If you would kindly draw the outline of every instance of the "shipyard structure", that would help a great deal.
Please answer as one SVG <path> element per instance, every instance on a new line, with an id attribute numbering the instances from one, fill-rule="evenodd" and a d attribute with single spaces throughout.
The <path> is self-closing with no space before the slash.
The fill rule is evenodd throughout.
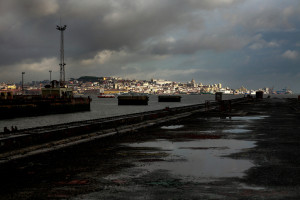
<path id="1" fill-rule="evenodd" d="M 65 67 L 66 63 L 64 61 L 64 36 L 63 34 L 66 29 L 66 25 L 62 26 L 57 26 L 56 29 L 60 31 L 60 64 L 59 62 L 60 70 L 60 80 L 58 81 L 54 80 L 50 82 L 50 85 L 46 85 L 41 91 L 41 95 L 13 95 L 13 93 L 9 91 L 2 91 L 0 94 L 0 119 L 5 119 L 10 118 L 32 116 L 51 114 L 66 113 L 73 112 L 86 111 L 90 111 L 90 103 L 91 99 L 82 97 L 74 98 L 72 89 L 67 87 L 65 83 Z M 22 76 L 23 74 L 26 72 L 22 72 Z"/>

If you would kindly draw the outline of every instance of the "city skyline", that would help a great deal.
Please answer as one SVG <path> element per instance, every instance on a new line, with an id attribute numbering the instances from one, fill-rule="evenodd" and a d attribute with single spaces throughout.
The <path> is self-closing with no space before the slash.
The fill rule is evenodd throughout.
<path id="1" fill-rule="evenodd" d="M 197 81 L 211 84 L 220 82 L 232 88 L 237 88 L 243 85 L 248 88 L 273 87 L 277 88 L 288 87 L 296 92 L 300 92 L 300 72 L 299 68 L 300 60 L 300 2 L 296 0 L 288 0 L 283 2 L 279 0 L 267 0 L 262 2 L 257 0 L 223 0 L 197 1 L 193 0 L 181 1 L 140 1 L 136 0 L 122 1 L 85 1 L 73 0 L 67 1 L 45 0 L 8 1 L 0 0 L 0 15 L 3 20 L 0 21 L 0 51 L 1 55 L 0 68 L 0 82 L 19 82 L 21 78 L 21 73 L 26 71 L 25 80 L 42 80 L 49 79 L 49 70 L 52 70 L 52 79 L 59 79 L 59 34 L 55 28 L 60 24 L 59 19 L 62 18 L 62 25 L 68 25 L 65 35 L 65 49 L 66 79 L 79 77 L 83 75 L 110 76 L 119 76 L 130 79 L 148 80 L 154 77 L 179 82 L 187 82 L 193 78 Z"/>
<path id="2" fill-rule="evenodd" d="M 179 93 L 184 94 L 213 94 L 216 92 L 221 92 L 225 94 L 255 94 L 256 91 L 262 91 L 266 94 L 293 94 L 293 91 L 286 87 L 281 89 L 275 88 L 274 87 L 246 88 L 243 85 L 238 88 L 231 88 L 221 83 L 208 84 L 200 82 L 197 82 L 193 79 L 187 82 L 178 82 L 169 80 L 153 79 L 150 80 L 124 79 L 121 77 L 103 77 L 87 76 L 83 76 L 75 79 L 73 78 L 68 81 L 66 81 L 67 87 L 72 88 L 74 94 L 84 94 L 88 91 L 92 91 L 92 93 L 99 93 L 99 90 L 103 90 L 110 93 L 110 90 L 113 89 L 112 93 L 124 92 L 129 92 L 149 94 L 157 94 L 161 93 L 168 94 L 175 94 Z M 46 87 L 50 83 L 48 79 L 43 81 L 35 81 L 24 83 L 25 90 L 27 94 L 39 94 L 42 88 Z M 13 92 L 14 94 L 18 94 L 23 87 L 23 82 L 17 83 L 0 83 L 0 90 Z"/>

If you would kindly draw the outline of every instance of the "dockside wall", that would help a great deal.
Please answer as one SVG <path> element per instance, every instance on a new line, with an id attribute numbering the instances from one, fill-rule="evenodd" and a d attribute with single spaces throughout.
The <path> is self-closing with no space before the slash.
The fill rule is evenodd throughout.
<path id="1" fill-rule="evenodd" d="M 90 111 L 90 98 L 71 98 L 69 99 L 20 99 L 1 101 L 0 104 L 0 119 L 6 119 L 20 117 L 34 116 L 51 114 L 55 114 L 75 112 L 86 111 Z"/>

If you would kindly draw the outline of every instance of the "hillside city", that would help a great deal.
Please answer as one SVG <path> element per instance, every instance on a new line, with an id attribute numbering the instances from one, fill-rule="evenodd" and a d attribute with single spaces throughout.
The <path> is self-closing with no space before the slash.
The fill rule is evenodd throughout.
<path id="1" fill-rule="evenodd" d="M 193 79 L 189 82 L 184 83 L 158 79 L 144 80 L 130 80 L 117 77 L 102 77 L 84 76 L 77 79 L 72 78 L 66 82 L 66 86 L 73 89 L 74 95 L 86 95 L 103 93 L 108 94 L 136 93 L 151 94 L 213 94 L 217 92 L 223 92 L 223 94 L 255 94 L 256 91 L 262 91 L 266 94 L 292 94 L 292 91 L 288 89 L 284 89 L 280 91 L 274 91 L 273 88 L 261 88 L 257 90 L 249 89 L 242 87 L 235 89 L 227 87 L 223 87 L 221 83 L 209 85 L 205 85 L 201 83 L 198 83 Z M 42 88 L 51 83 L 48 79 L 43 81 L 35 81 L 24 83 L 0 83 L 0 91 L 12 91 L 14 95 L 21 94 L 36 95 L 41 94 L 41 88 Z M 21 89 L 23 84 L 23 90 Z"/>

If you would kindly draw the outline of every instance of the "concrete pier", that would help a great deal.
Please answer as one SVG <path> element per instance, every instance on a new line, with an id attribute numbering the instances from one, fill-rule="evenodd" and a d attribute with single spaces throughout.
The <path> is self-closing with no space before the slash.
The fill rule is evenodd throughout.
<path id="1" fill-rule="evenodd" d="M 146 121 L 132 125 L 124 125 L 124 128 L 114 130 L 126 132 L 126 134 L 117 134 L 66 148 L 62 148 L 42 154 L 21 159 L 14 159 L 10 162 L 0 165 L 0 176 L 2 183 L 0 190 L 0 199 L 143 199 L 206 199 L 213 200 L 217 199 L 228 200 L 249 199 L 262 200 L 299 199 L 300 168 L 299 155 L 299 135 L 300 105 L 297 99 L 284 99 L 274 98 L 258 99 L 252 98 L 237 104 L 233 103 L 231 113 L 221 112 L 225 116 L 220 116 L 220 106 L 210 101 L 210 107 L 216 107 L 208 111 L 196 112 L 190 115 L 186 112 L 181 113 L 183 117 L 155 126 L 150 125 L 156 121 L 149 122 L 149 127 L 132 131 L 136 124 L 145 125 Z M 68 144 L 55 141 L 52 146 Z"/>
<path id="2" fill-rule="evenodd" d="M 196 113 L 202 113 L 215 110 L 214 114 L 221 114 L 223 115 L 230 110 L 224 108 L 222 101 L 218 102 L 211 102 L 208 109 L 205 104 L 200 104 L 188 106 L 177 107 L 126 115 L 75 122 L 27 129 L 19 130 L 9 134 L 2 132 L 0 139 L 0 163 L 4 163 L 15 159 L 38 154 L 90 141 L 118 134 L 126 133 L 153 126 L 174 120 L 186 117 Z M 248 99 L 243 98 L 231 100 L 233 105 L 248 101 Z M 224 109 L 220 112 L 221 107 Z"/>

